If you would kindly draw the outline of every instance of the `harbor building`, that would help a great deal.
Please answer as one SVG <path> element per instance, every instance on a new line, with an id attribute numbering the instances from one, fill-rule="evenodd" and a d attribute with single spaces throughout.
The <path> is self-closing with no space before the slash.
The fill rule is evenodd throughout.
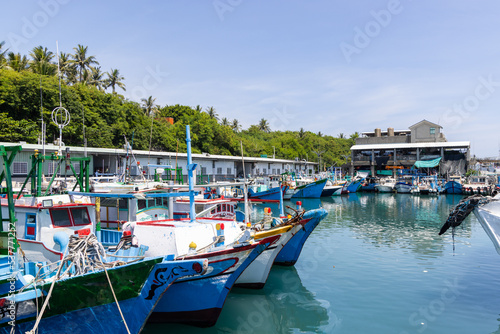
<path id="1" fill-rule="evenodd" d="M 450 174 L 465 174 L 470 158 L 470 141 L 448 142 L 440 125 L 424 119 L 404 130 L 396 130 L 390 127 L 386 131 L 376 127 L 373 132 L 362 132 L 355 145 L 351 147 L 351 154 L 350 171 L 352 175 L 355 170 L 369 170 L 371 175 L 382 174 L 387 174 L 387 171 L 413 167 L 417 161 L 434 161 L 441 175 Z"/>
<path id="2" fill-rule="evenodd" d="M 187 181 L 187 153 L 146 151 L 142 150 L 134 150 L 123 148 L 103 148 L 62 146 L 59 154 L 59 146 L 54 144 L 47 144 L 43 146 L 39 144 L 17 143 L 0 143 L 0 145 L 8 146 L 21 145 L 23 150 L 17 154 L 12 165 L 12 176 L 14 181 L 20 182 L 24 181 L 30 172 L 32 165 L 31 157 L 36 153 L 45 156 L 65 154 L 72 158 L 90 157 L 89 172 L 91 176 L 101 176 L 122 175 L 128 166 L 130 176 L 137 177 L 142 174 L 148 177 L 154 176 L 156 168 L 166 166 L 163 177 Z M 264 156 L 260 157 L 244 157 L 220 155 L 213 155 L 206 153 L 192 154 L 193 163 L 197 164 L 196 172 L 197 182 L 232 181 L 236 178 L 241 178 L 245 175 L 250 177 L 280 174 L 286 172 L 301 172 L 307 174 L 313 174 L 317 168 L 318 163 L 298 159 L 293 160 L 268 158 Z M 43 176 L 52 177 L 55 171 L 58 177 L 68 176 L 72 175 L 72 171 L 64 168 L 57 170 L 57 160 L 46 161 L 43 167 Z M 80 173 L 80 165 L 77 163 L 73 164 L 76 173 Z"/>

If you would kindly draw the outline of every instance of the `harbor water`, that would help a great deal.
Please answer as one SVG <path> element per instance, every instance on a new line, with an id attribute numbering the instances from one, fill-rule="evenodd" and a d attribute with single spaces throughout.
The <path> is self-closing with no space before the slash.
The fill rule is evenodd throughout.
<path id="1" fill-rule="evenodd" d="M 198 328 L 181 325 L 149 324 L 145 329 L 145 333 L 345 333 L 393 333 L 397 334 L 426 333 L 483 334 L 500 332 L 500 256 L 472 213 L 455 232 L 454 242 L 450 230 L 443 236 L 437 235 L 449 212 L 463 197 L 459 195 L 417 196 L 402 194 L 369 194 L 359 193 L 346 196 L 302 201 L 304 208 L 311 209 L 323 206 L 329 213 L 307 240 L 297 264 L 293 267 L 273 267 L 264 290 L 233 289 L 229 295 L 217 324 L 210 328 Z M 254 213 L 261 214 L 262 208 L 253 208 Z M 270 205 L 274 213 L 278 212 L 278 206 Z M 292 207 L 292 202 L 284 203 Z"/>

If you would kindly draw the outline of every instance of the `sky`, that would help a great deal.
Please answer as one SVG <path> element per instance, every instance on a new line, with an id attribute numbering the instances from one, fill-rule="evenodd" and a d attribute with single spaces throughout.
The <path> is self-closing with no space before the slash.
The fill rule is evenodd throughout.
<path id="1" fill-rule="evenodd" d="M 88 47 L 88 54 L 96 57 L 104 72 L 116 67 L 125 78 L 126 91 L 118 91 L 135 102 L 152 95 L 159 106 L 179 104 L 191 106 L 214 107 L 220 118 L 238 119 L 244 130 L 264 118 L 269 122 L 271 130 L 305 130 L 335 136 L 389 128 L 403 130 L 424 119 L 439 124 L 448 141 L 471 141 L 471 154 L 481 157 L 498 157 L 500 153 L 500 19 L 500 2 L 491 0 L 477 2 L 457 0 L 428 1 L 404 0 L 303 1 L 295 0 L 257 0 L 127 1 L 26 0 L 2 2 L 0 15 L 0 40 L 12 51 L 27 55 L 35 46 L 71 53 L 78 43 Z"/>

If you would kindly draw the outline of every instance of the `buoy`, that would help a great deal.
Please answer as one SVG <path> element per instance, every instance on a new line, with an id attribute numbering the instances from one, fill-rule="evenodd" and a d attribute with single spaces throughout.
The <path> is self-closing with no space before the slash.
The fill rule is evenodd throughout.
<path id="1" fill-rule="evenodd" d="M 193 241 L 189 244 L 189 248 L 192 249 L 196 249 L 197 248 L 197 244 Z"/>

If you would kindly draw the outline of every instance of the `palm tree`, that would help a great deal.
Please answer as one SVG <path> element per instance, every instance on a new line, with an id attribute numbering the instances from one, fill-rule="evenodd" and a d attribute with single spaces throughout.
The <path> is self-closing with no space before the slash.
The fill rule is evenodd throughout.
<path id="1" fill-rule="evenodd" d="M 215 108 L 213 107 L 207 107 L 206 110 L 207 114 L 212 118 L 218 121 L 219 120 L 218 115 L 216 112 Z"/>
<path id="2" fill-rule="evenodd" d="M 299 135 L 299 138 L 303 138 L 305 134 L 305 132 L 303 128 L 300 128 L 298 135 Z"/>
<path id="3" fill-rule="evenodd" d="M 155 107 L 154 101 L 157 99 L 150 96 L 146 99 L 144 98 L 140 100 L 143 102 L 143 107 L 144 111 L 147 116 L 151 116 L 152 112 L 152 111 Z"/>
<path id="4" fill-rule="evenodd" d="M 240 125 L 238 120 L 236 119 L 235 118 L 232 122 L 231 126 L 233 130 L 233 131 L 238 132 L 240 131 L 241 127 L 241 125 Z"/>
<path id="5" fill-rule="evenodd" d="M 2 51 L 2 48 L 5 43 L 3 40 L 1 43 L 0 41 L 0 68 L 4 67 L 5 63 L 6 65 L 6 60 L 5 55 L 8 50 L 9 49 L 4 49 L 6 50 Z"/>
<path id="6" fill-rule="evenodd" d="M 25 55 L 21 56 L 20 52 L 16 54 L 12 52 L 8 52 L 7 62 L 7 66 L 11 69 L 20 72 L 27 69 L 28 67 L 29 62 L 26 56 Z"/>
<path id="7" fill-rule="evenodd" d="M 30 63 L 30 67 L 34 73 L 37 73 L 43 75 L 56 75 L 56 67 L 51 61 L 55 55 L 45 47 L 44 49 L 42 46 L 38 46 L 33 49 L 30 53 L 32 60 Z"/>
<path id="8" fill-rule="evenodd" d="M 262 118 L 259 123 L 258 126 L 259 130 L 266 132 L 270 132 L 270 129 L 268 121 L 263 118 Z"/>
<path id="9" fill-rule="evenodd" d="M 229 122 L 228 118 L 225 117 L 221 119 L 221 125 L 226 126 L 230 126 L 230 122 Z"/>
<path id="10" fill-rule="evenodd" d="M 323 135 L 320 130 L 317 135 L 320 137 L 324 136 Z"/>
<path id="11" fill-rule="evenodd" d="M 83 71 L 86 69 L 90 68 L 90 66 L 94 64 L 98 65 L 100 64 L 96 61 L 95 56 L 87 56 L 87 51 L 88 47 L 79 44 L 77 47 L 73 48 L 75 50 L 75 54 L 72 55 L 73 60 L 72 61 L 76 66 L 79 72 L 79 81 L 82 82 L 83 76 Z"/>
<path id="12" fill-rule="evenodd" d="M 77 73 L 76 66 L 74 66 L 74 62 L 70 59 L 71 55 L 68 54 L 63 52 L 60 52 L 59 57 L 59 70 L 63 78 L 67 78 L 65 79 L 70 83 L 76 83 L 76 77 Z"/>
<path id="13" fill-rule="evenodd" d="M 198 105 L 193 109 L 198 112 L 202 112 L 202 107 L 199 105 Z"/>
<path id="14" fill-rule="evenodd" d="M 105 88 L 105 80 L 103 77 L 105 72 L 101 72 L 101 67 L 91 67 L 91 74 L 90 78 L 89 83 L 97 88 L 102 92 Z"/>
<path id="15" fill-rule="evenodd" d="M 114 95 L 115 92 L 115 87 L 117 86 L 125 91 L 125 84 L 121 81 L 125 79 L 123 78 L 125 77 L 121 76 L 118 69 L 112 69 L 111 67 L 111 71 L 105 73 L 108 75 L 108 79 L 106 79 L 106 88 L 112 87 L 112 91 Z"/>
<path id="16" fill-rule="evenodd" d="M 341 132 L 338 136 L 339 139 L 344 139 L 344 134 L 342 133 Z"/>

